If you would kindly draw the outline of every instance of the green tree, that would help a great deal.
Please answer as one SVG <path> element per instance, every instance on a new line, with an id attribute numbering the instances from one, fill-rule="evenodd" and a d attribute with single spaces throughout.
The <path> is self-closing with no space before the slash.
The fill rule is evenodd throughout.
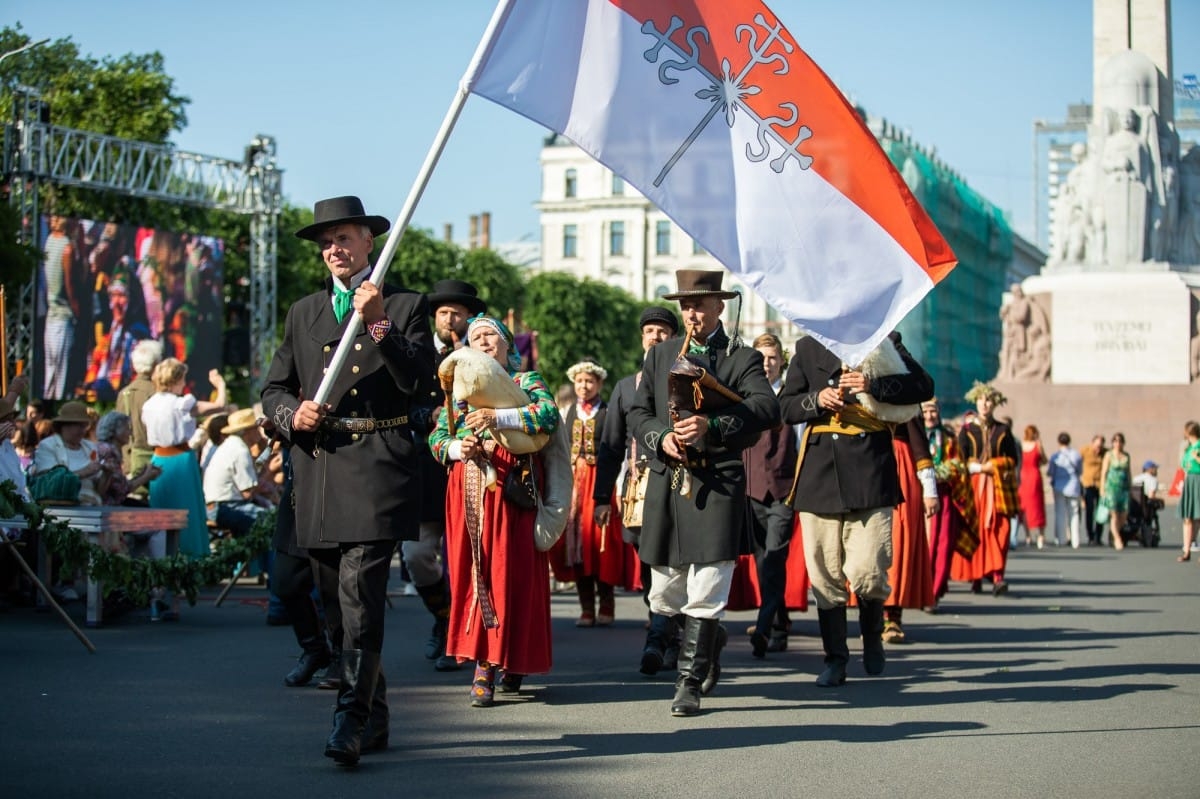
<path id="1" fill-rule="evenodd" d="M 17 84 L 33 88 L 49 106 L 54 124 L 115 136 L 156 143 L 165 143 L 172 132 L 183 131 L 187 121 L 185 109 L 191 100 L 176 92 L 174 81 L 165 71 L 165 61 L 160 53 L 128 54 L 115 58 L 108 56 L 99 59 L 81 54 L 77 45 L 68 37 L 31 49 L 0 62 L 0 113 L 4 119 L 11 119 L 13 98 L 12 87 Z M 0 29 L 0 53 L 18 49 L 31 41 L 18 24 Z"/>
<path id="2" fill-rule="evenodd" d="M 480 296 L 488 303 L 489 312 L 504 320 L 510 310 L 520 312 L 525 304 L 525 283 L 521 270 L 504 259 L 492 249 L 472 249 L 463 253 L 459 267 L 452 277 L 469 282 L 477 288 Z"/>
<path id="3" fill-rule="evenodd" d="M 611 375 L 605 386 L 606 395 L 617 379 L 637 370 L 642 356 L 637 325 L 643 305 L 626 292 L 592 279 L 580 280 L 566 273 L 548 272 L 533 276 L 527 283 L 523 319 L 528 326 L 538 332 L 538 370 L 552 389 L 566 382 L 565 369 L 581 360 L 590 359 L 602 365 Z"/>

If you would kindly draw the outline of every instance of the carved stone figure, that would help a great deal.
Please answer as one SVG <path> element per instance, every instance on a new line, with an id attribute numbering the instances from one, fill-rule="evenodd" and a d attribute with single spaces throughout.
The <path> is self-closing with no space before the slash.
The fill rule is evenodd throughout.
<path id="1" fill-rule="evenodd" d="M 1118 267 L 1145 261 L 1147 256 L 1147 227 L 1150 207 L 1153 196 L 1153 167 L 1149 147 L 1139 134 L 1139 118 L 1135 109 L 1127 108 L 1120 112 L 1121 128 L 1105 139 L 1101 161 L 1103 188 L 1104 217 L 1106 228 L 1105 261 L 1110 265 Z"/>
<path id="2" fill-rule="evenodd" d="M 1200 147 L 1194 145 L 1181 161 L 1179 174 L 1180 192 L 1180 205 L 1174 252 L 1174 259 L 1181 264 L 1200 264 Z"/>
<path id="3" fill-rule="evenodd" d="M 1077 141 L 1071 148 L 1071 154 L 1074 165 L 1068 173 L 1061 187 L 1055 206 L 1055 231 L 1051 261 L 1082 264 L 1087 256 L 1088 244 L 1092 237 L 1088 229 L 1092 221 L 1092 215 L 1090 210 L 1094 159 L 1089 158 L 1087 145 Z"/>
<path id="4" fill-rule="evenodd" d="M 1024 382 L 1044 382 L 1049 379 L 1051 370 L 1051 339 L 1049 321 L 1041 307 L 1027 296 L 1019 284 L 1013 284 L 1011 288 L 1011 298 L 1000 310 L 1003 338 L 997 379 Z"/>

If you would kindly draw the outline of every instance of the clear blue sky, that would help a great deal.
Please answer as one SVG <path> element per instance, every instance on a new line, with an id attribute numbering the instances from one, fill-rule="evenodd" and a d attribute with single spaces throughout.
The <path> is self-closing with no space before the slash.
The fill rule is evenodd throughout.
<path id="1" fill-rule="evenodd" d="M 395 219 L 493 9 L 492 0 L 374 0 L 333 3 L 306 0 L 242 2 L 6 0 L 5 19 L 20 22 L 33 39 L 71 37 L 84 52 L 97 56 L 160 51 L 180 93 L 190 97 L 187 129 L 173 138 L 180 149 L 239 159 L 247 142 L 259 132 L 276 137 L 286 196 L 294 203 L 309 206 L 317 199 L 346 193 L 360 194 L 370 211 Z M 1068 103 L 1092 100 L 1092 0 L 848 0 L 767 0 L 803 48 L 856 103 L 906 129 L 967 179 L 970 185 L 1009 214 L 1017 231 L 1032 237 L 1033 121 L 1064 119 Z M 464 238 L 469 214 L 491 211 L 494 242 L 538 236 L 539 154 L 544 129 L 480 98 L 471 97 L 413 221 L 440 234 L 444 223 L 453 223 L 457 239 Z M 1175 75 L 1200 72 L 1200 0 L 1173 0 Z"/>

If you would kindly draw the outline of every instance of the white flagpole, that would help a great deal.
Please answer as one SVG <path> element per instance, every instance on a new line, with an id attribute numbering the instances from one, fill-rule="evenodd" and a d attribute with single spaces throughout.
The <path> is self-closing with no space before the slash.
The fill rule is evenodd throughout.
<path id="1" fill-rule="evenodd" d="M 393 225 L 384 248 L 369 278 L 374 285 L 380 286 L 401 239 L 411 220 L 412 215 L 424 191 L 469 95 L 469 86 L 477 70 L 492 49 L 497 31 L 502 27 L 516 0 L 500 0 L 456 92 L 399 215 Z M 320 385 L 312 398 L 318 405 L 326 404 L 333 385 L 343 366 L 359 328 L 361 315 L 356 308 L 348 325 L 330 362 Z"/>

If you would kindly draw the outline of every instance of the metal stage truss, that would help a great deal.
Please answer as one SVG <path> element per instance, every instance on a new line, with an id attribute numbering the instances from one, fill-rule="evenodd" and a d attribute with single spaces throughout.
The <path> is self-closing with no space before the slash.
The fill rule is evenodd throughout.
<path id="1" fill-rule="evenodd" d="M 251 391 L 257 394 L 275 348 L 277 281 L 277 225 L 282 203 L 282 171 L 275 166 L 275 140 L 260 134 L 250 142 L 241 161 L 180 151 L 171 146 L 134 141 L 50 124 L 45 105 L 35 91 L 19 86 L 15 94 L 13 121 L 4 128 L 3 176 L 10 186 L 10 203 L 19 210 L 22 221 L 21 241 L 39 246 L 39 188 L 44 184 L 80 187 L 129 196 L 234 212 L 250 216 L 250 289 L 249 318 Z M 7 312 L 9 364 L 21 359 L 34 368 L 36 274 Z"/>

